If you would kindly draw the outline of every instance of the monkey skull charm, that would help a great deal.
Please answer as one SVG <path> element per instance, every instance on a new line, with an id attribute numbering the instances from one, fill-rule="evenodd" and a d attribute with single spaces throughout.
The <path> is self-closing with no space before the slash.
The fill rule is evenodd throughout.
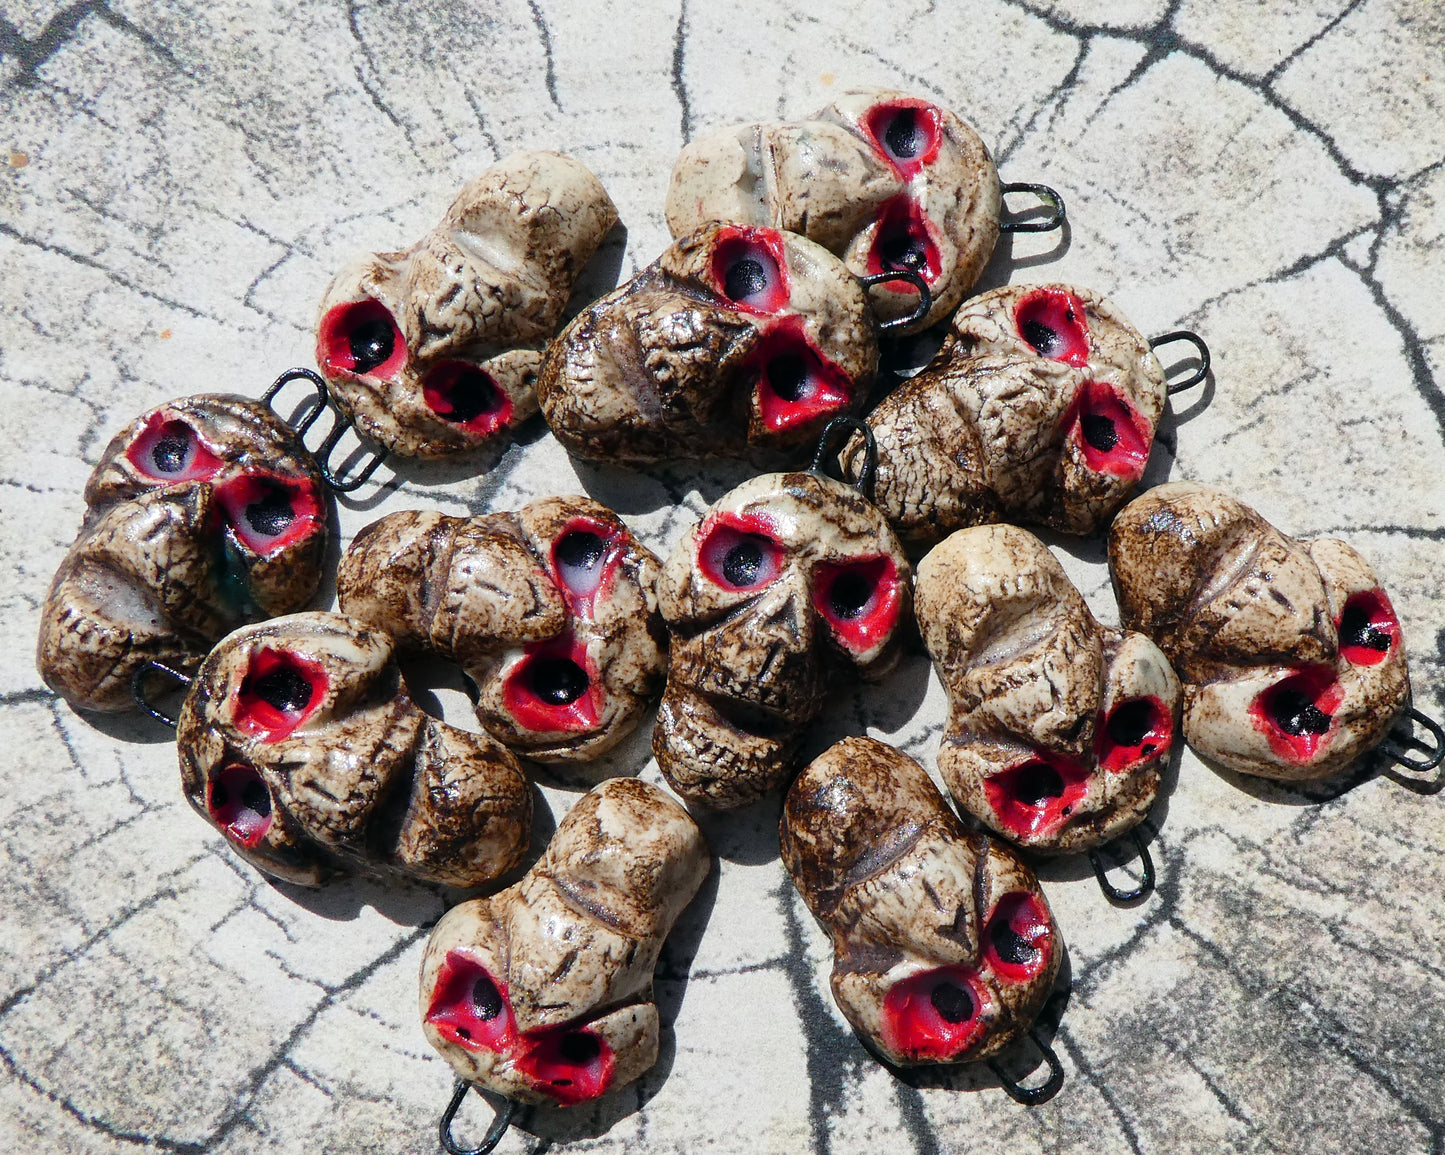
<path id="1" fill-rule="evenodd" d="M 426 715 L 408 696 L 396 665 L 390 635 L 342 615 L 312 612 L 285 617 L 243 628 L 226 637 L 204 661 L 182 705 L 177 733 L 183 789 L 190 804 L 226 837 L 233 850 L 266 874 L 314 887 L 339 868 L 401 874 L 456 886 L 476 886 L 515 866 L 529 842 L 531 790 L 512 754 L 488 738 L 454 728 Z"/>
<path id="2" fill-rule="evenodd" d="M 612 202 L 594 175 L 576 160 L 554 152 L 522 152 L 498 162 L 464 187 L 439 225 L 409 250 L 360 256 L 338 272 L 324 294 L 319 311 L 316 356 L 331 397 L 363 434 L 399 456 L 433 458 L 474 448 L 519 424 L 536 411 L 535 378 L 543 347 L 554 332 L 575 281 L 618 218 Z"/>
<path id="3" fill-rule="evenodd" d="M 950 697 L 950 716 L 938 757 L 938 767 L 955 801 L 987 826 L 1028 849 L 1049 852 L 1085 850 L 1108 842 L 1143 820 L 1154 800 L 1172 747 L 1180 685 L 1161 651 L 1145 636 L 1100 626 L 1049 550 L 1035 536 L 1013 526 L 988 526 L 959 531 L 934 548 L 919 565 L 915 593 L 920 633 Z"/>
<path id="4" fill-rule="evenodd" d="M 317 469 L 296 435 L 265 404 L 234 395 L 197 395 L 160 406 L 131 422 L 111 440 L 85 487 L 86 521 L 55 577 L 42 610 L 36 663 L 46 683 L 76 708 L 103 711 L 132 709 L 131 677 L 152 659 L 182 671 L 193 670 L 217 640 L 244 621 L 299 610 L 317 590 L 327 543 L 330 500 Z"/>
<path id="5" fill-rule="evenodd" d="M 463 1079 L 519 1102 L 570 1105 L 591 1100 L 633 1081 L 657 1061 L 660 1017 L 652 995 L 652 976 L 663 941 L 707 874 L 710 859 L 702 835 L 689 815 L 660 790 L 633 778 L 614 778 L 586 793 L 560 822 L 543 858 L 515 885 L 491 897 L 474 899 L 451 909 L 432 932 L 421 966 L 420 1005 L 425 1034 Z"/>
<path id="6" fill-rule="evenodd" d="M 746 805 L 780 786 L 794 769 L 805 726 L 816 716 L 837 674 L 855 672 L 867 678 L 882 678 L 895 664 L 911 601 L 909 563 L 879 511 L 853 488 L 814 472 L 762 475 L 727 493 L 682 540 L 664 566 L 659 604 L 673 634 L 667 683 L 652 744 L 666 781 L 686 799 L 722 809 Z"/>
<path id="7" fill-rule="evenodd" d="M 848 738 L 829 749 L 801 773 L 788 792 L 781 823 L 782 859 L 797 889 L 832 940 L 835 959 L 830 983 L 836 1004 L 869 1048 L 896 1066 L 969 1061 L 991 1057 L 1029 1030 L 1046 1000 L 1062 958 L 1062 941 L 1038 882 L 1013 852 L 983 834 L 966 831 L 918 763 L 883 743 L 869 738 Z"/>
<path id="8" fill-rule="evenodd" d="M 1297 781 L 1327 777 L 1381 743 L 1410 700 L 1409 680 L 1400 625 L 1386 593 L 1362 556 L 1342 541 L 1325 538 L 1303 541 L 1282 534 L 1252 509 L 1224 493 L 1190 482 L 1176 482 L 1153 488 L 1124 509 L 1111 527 L 1108 558 L 1124 624 L 1155 639 L 1184 682 L 1183 728 L 1186 740 L 1199 754 L 1230 769 L 1263 777 Z"/>

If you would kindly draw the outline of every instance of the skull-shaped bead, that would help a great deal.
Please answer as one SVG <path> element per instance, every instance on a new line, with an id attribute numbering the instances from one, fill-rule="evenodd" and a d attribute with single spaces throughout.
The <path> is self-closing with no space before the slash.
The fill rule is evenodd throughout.
<path id="1" fill-rule="evenodd" d="M 1142 821 L 1158 793 L 1161 771 L 1171 751 L 1180 694 L 1179 682 L 1159 648 L 1143 635 L 1104 627 L 1095 619 L 1051 552 L 1034 535 L 1012 526 L 985 526 L 955 532 L 920 562 L 914 591 L 920 632 L 950 697 L 950 716 L 938 757 L 939 771 L 957 803 L 999 834 L 1034 851 L 1057 852 L 1084 850 L 1106 843 Z"/>
<path id="2" fill-rule="evenodd" d="M 457 886 L 476 886 L 516 866 L 529 841 L 531 790 L 512 753 L 486 736 L 465 732 L 427 716 L 407 695 L 387 633 L 339 614 L 312 612 L 287 616 L 242 628 L 223 639 L 201 666 L 182 704 L 177 732 L 183 790 L 192 807 L 221 831 L 236 852 L 266 874 L 313 887 L 340 869 L 400 874 Z"/>
<path id="3" fill-rule="evenodd" d="M 1252 509 L 1225 493 L 1190 482 L 1176 482 L 1153 488 L 1122 510 L 1109 532 L 1109 562 L 1124 625 L 1154 638 L 1184 682 L 1183 727 L 1185 739 L 1200 755 L 1238 772 L 1286 781 L 1329 777 L 1381 742 L 1409 701 L 1409 680 L 1399 620 L 1371 567 L 1352 547 L 1336 539 L 1295 540 L 1277 530 Z"/>
<path id="4" fill-rule="evenodd" d="M 878 455 L 874 497 L 904 541 L 932 542 L 959 528 L 1002 521 L 1040 524 L 1077 535 L 1095 533 L 1127 498 L 1144 473 L 1167 393 L 1164 372 L 1148 343 L 1107 299 L 1077 286 L 1006 286 L 968 301 L 953 318 L 949 337 L 933 362 L 887 398 L 869 415 Z M 863 469 L 863 446 L 856 438 L 844 452 L 845 469 L 854 476 Z"/>
<path id="5" fill-rule="evenodd" d="M 805 768 L 788 791 L 781 823 L 782 860 L 806 904 L 830 935 L 834 953 L 831 988 L 838 1007 L 870 1049 L 895 1065 L 972 1061 L 994 1055 L 1029 1029 L 1048 997 L 1064 946 L 1037 880 L 1012 851 L 983 834 L 966 831 L 919 764 L 878 740 L 854 737 L 836 744 Z"/>
<path id="6" fill-rule="evenodd" d="M 570 1105 L 591 1100 L 632 1081 L 653 1065 L 658 1054 L 659 1020 L 651 979 L 664 939 L 709 872 L 709 855 L 700 831 L 685 811 L 658 789 L 636 779 L 616 777 L 581 797 L 559 824 L 544 856 L 517 884 L 493 896 L 471 900 L 451 909 L 432 932 L 421 967 L 420 1006 L 426 1036 L 464 1079 L 520 1102 Z"/>
<path id="7" fill-rule="evenodd" d="M 658 561 L 609 509 L 584 497 L 551 497 L 534 502 L 515 513 L 502 512 L 467 518 L 415 511 L 394 513 L 361 530 L 341 562 L 337 586 L 343 611 L 389 630 L 403 648 L 426 651 L 460 665 L 478 687 L 477 719 L 492 736 L 529 758 L 541 761 L 582 761 L 598 756 L 630 733 L 663 684 L 665 631 L 657 608 Z"/>
<path id="8" fill-rule="evenodd" d="M 498 162 L 464 187 L 439 225 L 408 250 L 360 256 L 338 272 L 324 294 L 319 310 L 316 355 L 332 398 L 365 435 L 400 456 L 433 458 L 478 447 L 519 424 L 536 411 L 535 380 L 543 346 L 554 332 L 575 281 L 618 218 L 614 206 L 596 177 L 578 161 L 554 152 L 522 152 Z"/>
<path id="9" fill-rule="evenodd" d="M 898 658 L 903 629 L 911 615 L 910 566 L 881 513 L 854 488 L 814 472 L 758 476 L 727 494 L 681 540 L 665 564 L 659 588 L 661 610 L 673 634 L 667 683 L 652 744 L 666 781 L 685 799 L 722 809 L 745 805 L 780 787 L 795 768 L 805 725 L 815 717 L 838 674 L 854 672 L 872 680 L 886 675 Z"/>
<path id="10" fill-rule="evenodd" d="M 862 287 L 836 257 L 807 239 L 770 229 L 708 223 L 675 242 L 654 264 L 577 316 L 548 350 L 538 381 L 539 402 L 550 428 L 571 454 L 585 459 L 649 462 L 671 457 L 737 456 L 792 449 L 814 440 L 829 419 L 860 407 L 876 374 L 879 349 Z"/>
<path id="11" fill-rule="evenodd" d="M 986 266 L 998 238 L 1001 192 L 996 169 L 981 138 L 949 109 L 901 92 L 880 89 L 849 92 L 808 120 L 744 125 L 720 129 L 695 139 L 684 149 L 674 167 L 666 204 L 668 225 L 676 237 L 711 219 L 797 232 L 833 251 L 859 278 L 899 269 L 920 274 L 929 285 L 934 303 L 919 328 L 939 322 L 955 308 Z M 892 281 L 873 297 L 879 316 L 889 320 L 907 315 L 916 305 L 917 291 L 904 281 Z"/>
<path id="12" fill-rule="evenodd" d="M 42 610 L 36 663 L 46 683 L 76 708 L 111 712 L 134 708 L 129 686 L 134 673 L 149 660 L 192 671 L 218 639 L 245 621 L 300 609 L 317 590 L 327 543 L 330 500 L 314 462 L 293 431 L 262 403 L 234 395 L 199 395 L 162 405 L 131 422 L 110 441 L 85 487 L 86 523 L 58 570 Z"/>

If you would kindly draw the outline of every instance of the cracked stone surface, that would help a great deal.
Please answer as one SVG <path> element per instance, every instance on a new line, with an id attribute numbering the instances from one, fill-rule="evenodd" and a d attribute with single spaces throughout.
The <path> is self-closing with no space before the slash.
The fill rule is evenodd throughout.
<path id="1" fill-rule="evenodd" d="M 623 216 L 584 285 L 594 296 L 651 261 L 667 242 L 661 204 L 674 154 L 689 137 L 720 124 L 811 112 L 848 86 L 889 85 L 939 98 L 977 126 L 1009 180 L 1050 182 L 1068 199 L 1069 234 L 1006 239 L 982 284 L 1062 278 L 1107 292 L 1147 334 L 1194 327 L 1215 350 L 1214 382 L 1171 403 L 1146 479 L 1190 478 L 1229 488 L 1289 533 L 1344 535 L 1369 556 L 1405 628 L 1417 707 L 1445 713 L 1445 93 L 1445 18 L 1435 0 L 1294 0 L 1266 5 L 1195 0 L 902 0 L 886 5 L 658 0 L 625 12 L 600 0 L 245 3 L 5 0 L 0 7 L 0 621 L 13 643 L 0 659 L 0 1148 L 81 1153 L 431 1152 L 451 1077 L 416 1022 L 416 971 L 426 934 L 456 893 L 355 880 L 313 894 L 264 882 L 183 804 L 169 735 L 146 722 L 80 719 L 44 690 L 31 664 L 40 600 L 79 523 L 83 482 L 110 434 L 134 414 L 175 395 L 219 388 L 257 395 L 282 368 L 309 362 L 315 304 L 335 267 L 355 253 L 408 243 L 432 224 L 466 178 L 513 149 L 560 148 L 596 170 Z M 1040 872 L 1069 946 L 1070 991 L 1051 1002 L 1044 1026 L 1067 1072 L 1064 1091 L 1040 1109 L 1016 1107 L 987 1068 L 894 1076 L 861 1051 L 827 994 L 828 947 L 777 862 L 776 803 L 702 820 L 719 866 L 663 951 L 656 987 L 666 1029 L 656 1069 L 593 1107 L 525 1114 L 498 1151 L 932 1152 L 1445 1151 L 1445 800 L 1412 791 L 1371 762 L 1336 781 L 1294 790 L 1215 772 L 1184 752 L 1149 823 L 1160 892 L 1138 908 L 1109 907 L 1082 859 L 1042 861 Z M 668 466 L 645 474 L 572 464 L 538 425 L 481 476 L 465 465 L 403 466 L 341 507 L 342 538 L 391 509 L 508 510 L 547 492 L 584 491 L 615 508 L 664 556 L 702 509 L 749 473 L 742 465 Z M 881 687 L 843 689 L 809 740 L 809 752 L 865 730 L 932 764 L 947 705 L 924 657 L 916 653 Z M 596 769 L 543 777 L 535 855 L 564 809 L 603 772 L 658 777 L 643 733 Z M 1099 542 L 1051 541 L 1100 619 L 1117 622 Z M 488 1116 L 475 1097 L 463 1111 L 462 1137 L 478 1135 Z M 1032 1062 L 1026 1047 L 1004 1064 L 1016 1076 Z M 461 693 L 437 691 L 453 718 Z"/>

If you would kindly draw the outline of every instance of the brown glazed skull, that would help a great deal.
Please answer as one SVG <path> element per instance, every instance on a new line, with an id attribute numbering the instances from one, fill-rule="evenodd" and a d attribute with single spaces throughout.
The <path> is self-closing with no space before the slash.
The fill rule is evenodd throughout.
<path id="1" fill-rule="evenodd" d="M 919 328 L 939 322 L 954 309 L 977 280 L 992 254 L 999 232 L 1001 192 L 995 165 L 980 137 L 951 111 L 931 102 L 888 89 L 850 91 L 808 120 L 735 126 L 711 132 L 689 143 L 674 166 L 666 203 L 667 221 L 676 237 L 711 219 L 801 233 L 842 258 L 857 277 L 902 269 L 920 274 L 930 286 L 934 304 Z M 874 299 L 882 319 L 906 316 L 917 304 L 917 290 L 904 281 L 892 281 Z"/>
<path id="2" fill-rule="evenodd" d="M 1328 777 L 1380 743 L 1409 701 L 1409 680 L 1399 620 L 1372 569 L 1354 549 L 1337 539 L 1298 540 L 1282 534 L 1251 508 L 1222 492 L 1190 482 L 1173 482 L 1150 490 L 1121 511 L 1109 534 L 1109 562 L 1124 625 L 1154 638 L 1184 682 L 1183 735 L 1198 754 L 1232 770 L 1263 777 L 1295 781 Z"/>
<path id="3" fill-rule="evenodd" d="M 530 788 L 512 754 L 488 737 L 456 729 L 426 715 L 407 695 L 388 634 L 340 614 L 311 611 L 245 627 L 226 637 L 205 660 L 182 705 L 177 732 L 183 790 L 190 804 L 224 835 L 236 853 L 270 876 L 314 887 L 339 869 L 398 874 L 467 888 L 495 878 L 517 864 L 529 841 L 531 810 Z"/>
<path id="4" fill-rule="evenodd" d="M 760 455 L 811 443 L 829 419 L 860 407 L 876 375 L 878 352 L 873 322 L 861 286 L 836 257 L 809 240 L 770 229 L 709 224 L 676 241 L 655 263 L 578 315 L 549 348 L 537 384 L 545 420 L 568 451 L 580 458 L 641 463 L 679 457 Z"/>
<path id="5" fill-rule="evenodd" d="M 490 735 L 527 757 L 541 761 L 581 761 L 599 756 L 631 732 L 663 684 L 665 631 L 657 607 L 658 562 L 613 512 L 586 497 L 550 497 L 531 503 L 519 511 L 465 518 L 415 510 L 388 515 L 360 532 L 342 560 L 338 576 L 338 599 L 343 611 L 391 631 L 404 649 L 426 651 L 459 664 L 478 687 L 477 718 Z"/>
<path id="6" fill-rule="evenodd" d="M 781 823 L 781 858 L 804 901 L 831 937 L 834 955 L 831 985 L 836 1004 L 869 1048 L 892 1064 L 904 1066 L 977 1060 L 991 1056 L 1028 1031 L 1046 1000 L 1062 958 L 1063 943 L 1036 878 L 1013 852 L 982 833 L 966 831 L 919 764 L 877 739 L 854 737 L 835 744 L 800 773 L 787 795 Z"/>
<path id="7" fill-rule="evenodd" d="M 330 498 L 313 461 L 294 432 L 263 403 L 239 396 L 204 394 L 167 403 L 132 421 L 111 440 L 85 487 L 86 521 L 56 574 L 41 613 L 36 665 L 46 683 L 78 710 L 119 711 L 134 708 L 129 686 L 135 671 L 152 659 L 184 672 L 194 669 L 217 640 L 244 621 L 298 610 L 316 593 L 327 544 Z"/>
<path id="8" fill-rule="evenodd" d="M 653 971 L 666 936 L 707 875 L 710 856 L 699 829 L 687 813 L 660 790 L 633 778 L 609 779 L 582 797 L 560 822 L 543 858 L 515 885 L 491 897 L 474 899 L 451 909 L 432 932 L 421 966 L 420 1007 L 426 1036 L 463 1079 L 519 1102 L 568 1105 L 589 1101 L 633 1081 L 656 1062 L 660 1020 L 652 991 Z"/>
<path id="9" fill-rule="evenodd" d="M 332 397 L 362 433 L 392 453 L 408 457 L 433 458 L 472 449 L 515 427 L 536 411 L 535 380 L 543 346 L 553 334 L 576 279 L 617 219 L 616 210 L 597 178 L 582 164 L 560 153 L 520 152 L 496 163 L 464 187 L 439 225 L 408 250 L 361 256 L 340 270 L 326 290 L 318 314 L 316 357 Z"/>
<path id="10" fill-rule="evenodd" d="M 966 302 L 953 319 L 949 337 L 933 363 L 886 398 L 868 417 L 879 449 L 874 497 L 904 541 L 933 542 L 959 528 L 1005 521 L 1039 524 L 1078 535 L 1095 533 L 1123 503 L 1143 475 L 1166 398 L 1165 373 L 1146 341 L 1107 299 L 1076 286 L 1006 286 Z M 862 471 L 862 443 L 855 438 L 842 457 L 852 477 Z"/>
<path id="11" fill-rule="evenodd" d="M 673 634 L 667 682 L 652 745 L 665 779 L 684 799 L 721 809 L 748 805 L 781 786 L 794 770 L 804 730 L 842 674 L 878 679 L 890 672 L 899 655 L 902 629 L 911 614 L 910 566 L 879 511 L 849 485 L 812 472 L 764 475 L 743 484 L 721 498 L 681 540 L 665 565 L 659 589 L 661 610 Z"/>
<path id="12" fill-rule="evenodd" d="M 1053 555 L 1035 536 L 1013 526 L 987 526 L 958 531 L 932 550 L 919 564 L 915 593 L 920 633 L 951 699 L 950 717 L 938 757 L 939 769 L 955 801 L 988 827 L 1028 849 L 1046 852 L 1080 851 L 1104 844 L 1138 824 L 1152 807 L 1173 742 L 1181 686 L 1161 651 L 1143 635 L 1104 627 L 1097 622 Z"/>

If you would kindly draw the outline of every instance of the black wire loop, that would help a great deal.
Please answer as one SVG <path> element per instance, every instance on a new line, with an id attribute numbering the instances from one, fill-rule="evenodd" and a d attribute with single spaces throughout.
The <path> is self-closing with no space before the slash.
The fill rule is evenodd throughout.
<path id="1" fill-rule="evenodd" d="M 1205 380 L 1210 370 L 1211 356 L 1208 347 L 1201 337 L 1191 331 L 1179 330 L 1149 340 L 1150 348 L 1156 350 L 1162 346 L 1183 341 L 1194 346 L 1200 363 L 1198 369 L 1183 381 L 1169 385 L 1166 392 L 1171 396 L 1197 386 Z"/>
<path id="2" fill-rule="evenodd" d="M 1063 1087 L 1064 1071 L 1056 1053 L 1031 1030 L 1028 1036 L 1042 1055 L 1049 1070 L 1049 1076 L 1043 1084 L 1035 1088 L 1026 1088 L 1007 1076 L 997 1062 L 990 1060 L 988 1065 L 1008 1095 L 1022 1105 L 1031 1107 L 1040 1105 L 1050 1100 Z"/>
<path id="3" fill-rule="evenodd" d="M 314 388 L 315 396 L 307 410 L 292 427 L 303 439 L 326 409 L 332 409 L 335 417 L 335 426 L 312 455 L 327 486 L 335 493 L 350 493 L 366 483 L 388 456 L 388 451 L 372 452 L 370 459 L 355 475 L 348 477 L 338 476 L 331 466 L 330 458 L 346 432 L 354 427 L 353 420 L 342 415 L 331 398 L 323 378 L 315 371 L 302 367 L 294 367 L 282 373 L 261 397 L 269 407 L 283 387 L 294 381 L 305 380 Z"/>
<path id="4" fill-rule="evenodd" d="M 1107 868 L 1098 849 L 1088 850 L 1088 856 L 1101 889 L 1109 901 L 1115 903 L 1129 903 L 1142 899 L 1154 891 L 1156 882 L 1154 866 L 1145 842 L 1137 827 L 1127 832 L 1137 851 L 1143 873 L 1143 880 L 1134 890 L 1122 891 L 1113 886 L 1107 879 Z"/>
<path id="5" fill-rule="evenodd" d="M 855 432 L 862 435 L 865 448 L 864 467 L 859 477 L 851 482 L 865 497 L 870 496 L 877 467 L 877 448 L 875 438 L 866 422 L 854 416 L 844 415 L 831 419 L 821 433 L 810 469 L 812 473 L 827 477 L 826 463 L 840 431 Z"/>
<path id="6" fill-rule="evenodd" d="M 145 693 L 145 684 L 151 673 L 158 673 L 168 677 L 184 688 L 188 688 L 194 680 L 191 676 L 157 661 L 150 660 L 139 667 L 132 676 L 130 684 L 131 695 L 138 707 L 155 719 L 172 729 L 177 729 L 178 720 L 162 712 L 149 701 Z"/>
<path id="7" fill-rule="evenodd" d="M 1445 727 L 1428 716 L 1409 706 L 1395 727 L 1380 745 L 1379 750 L 1399 766 L 1413 773 L 1425 773 L 1438 767 L 1445 758 Z M 1428 745 L 1413 736 L 1412 727 L 1402 725 L 1406 720 L 1425 729 L 1431 736 L 1432 744 Z M 1426 751 L 1425 757 L 1411 757 L 1406 748 L 1407 744 Z"/>
<path id="8" fill-rule="evenodd" d="M 933 307 L 933 296 L 925 278 L 915 270 L 895 269 L 858 278 L 865 290 L 896 280 L 906 281 L 918 291 L 919 301 L 912 314 L 881 323 L 876 328 L 881 337 L 908 330 L 922 323 Z"/>
<path id="9" fill-rule="evenodd" d="M 504 1099 L 504 1106 L 497 1112 L 493 1122 L 479 1145 L 473 1148 L 461 1146 L 452 1135 L 452 1125 L 468 1090 L 473 1089 L 473 1085 L 459 1078 L 456 1082 L 450 1101 L 441 1118 L 438 1131 L 440 1146 L 450 1155 L 486 1155 L 494 1150 L 507 1131 L 520 1108 L 520 1104 L 511 1099 Z"/>
<path id="10" fill-rule="evenodd" d="M 336 493 L 349 493 L 357 489 L 371 477 L 388 456 L 388 451 L 371 452 L 369 461 L 352 476 L 344 479 L 333 472 L 329 459 L 345 433 L 354 427 L 350 418 L 342 418 L 338 415 L 336 426 L 313 454 L 323 478 L 329 487 Z"/>
<path id="11" fill-rule="evenodd" d="M 1022 183 L 1009 183 L 1002 186 L 1001 193 L 1004 198 L 1012 193 L 1023 192 L 1031 193 L 1054 206 L 1054 212 L 1049 216 L 1040 220 L 1027 222 L 1007 220 L 1000 221 L 1000 231 L 1012 233 L 1040 233 L 1049 232 L 1062 227 L 1066 220 L 1066 208 L 1061 195 L 1055 190 L 1042 184 Z"/>

